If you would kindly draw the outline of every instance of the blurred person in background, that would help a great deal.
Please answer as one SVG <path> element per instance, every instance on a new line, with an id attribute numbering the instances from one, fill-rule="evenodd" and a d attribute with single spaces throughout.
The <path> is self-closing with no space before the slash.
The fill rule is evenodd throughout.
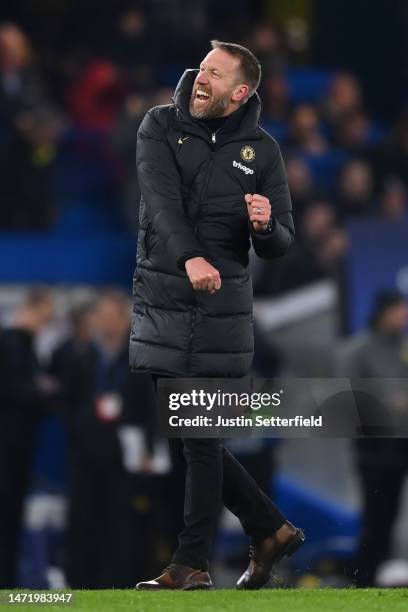
<path id="1" fill-rule="evenodd" d="M 158 77 L 161 78 L 160 69 L 165 72 L 169 64 L 183 64 L 194 58 L 194 62 L 198 62 L 200 57 L 202 41 L 207 39 L 209 11 L 207 4 L 199 0 L 173 0 L 169 2 L 161 0 L 151 0 L 144 5 L 149 7 L 151 27 L 160 41 L 160 57 L 157 62 L 159 67 Z M 152 45 L 157 48 L 153 52 L 157 53 L 158 45 Z M 170 57 L 172 62 L 167 62 Z"/>
<path id="2" fill-rule="evenodd" d="M 406 187 L 400 179 L 395 177 L 393 178 L 388 178 L 383 187 L 383 190 L 380 199 L 380 214 L 386 219 L 395 222 L 402 221 L 407 218 L 408 212 L 408 196 Z"/>
<path id="3" fill-rule="evenodd" d="M 129 3 L 129 7 L 119 13 L 114 25 L 114 30 L 111 36 L 107 37 L 105 42 L 107 46 L 105 52 L 118 68 L 126 79 L 129 88 L 151 88 L 156 82 L 155 68 L 158 58 L 158 47 L 154 42 L 154 38 L 149 33 L 149 25 L 147 21 L 147 16 L 140 7 L 136 8 L 133 3 Z"/>
<path id="4" fill-rule="evenodd" d="M 337 195 L 337 208 L 340 219 L 345 220 L 355 217 L 366 217 L 375 214 L 375 198 L 373 174 L 370 165 L 362 159 L 353 159 L 345 164 L 342 169 L 340 174 Z"/>
<path id="5" fill-rule="evenodd" d="M 113 128 L 111 136 L 112 148 L 113 152 L 120 162 L 121 168 L 121 178 L 120 185 L 121 187 L 120 198 L 123 203 L 124 213 L 128 228 L 137 236 L 139 225 L 138 212 L 133 203 L 140 200 L 140 191 L 135 160 L 135 143 L 139 126 L 148 107 L 148 103 L 145 95 L 135 91 L 127 96 Z"/>
<path id="6" fill-rule="evenodd" d="M 121 179 L 120 183 L 121 189 L 120 197 L 124 207 L 124 215 L 129 229 L 137 236 L 139 225 L 139 217 L 138 210 L 133 203 L 140 200 L 140 191 L 135 160 L 135 142 L 140 124 L 146 112 L 151 104 L 156 105 L 168 104 L 171 100 L 174 91 L 167 88 L 156 89 L 152 97 L 141 93 L 137 90 L 127 96 L 122 109 L 118 116 L 111 135 L 111 141 L 113 153 L 120 162 L 121 170 Z"/>
<path id="7" fill-rule="evenodd" d="M 286 165 L 287 169 L 288 182 L 294 209 L 293 212 L 295 221 L 298 222 L 310 203 L 315 200 L 321 195 L 314 177 L 308 164 L 300 157 L 289 157 Z"/>
<path id="8" fill-rule="evenodd" d="M 16 117 L 14 127 L 11 131 L 7 148 L 0 160 L 0 225 L 1 229 L 18 230 L 36 230 L 42 231 L 50 229 L 55 221 L 57 212 L 55 182 L 55 174 L 59 143 L 63 127 L 62 119 L 52 108 L 43 106 L 22 112 Z"/>
<path id="9" fill-rule="evenodd" d="M 45 99 L 43 83 L 33 64 L 33 54 L 29 40 L 21 29 L 13 23 L 0 24 L 0 123 L 12 121 L 20 111 L 34 108 L 43 105 Z"/>
<path id="10" fill-rule="evenodd" d="M 0 228 L 17 230 L 38 229 L 46 229 L 51 226 L 55 215 L 54 170 L 59 137 L 62 129 L 61 119 L 50 105 L 45 94 L 43 82 L 34 66 L 31 46 L 25 34 L 13 23 L 0 25 L 0 130 L 0 180 Z"/>
<path id="11" fill-rule="evenodd" d="M 306 153 L 314 155 L 319 155 L 325 153 L 328 149 L 328 143 L 321 130 L 319 117 L 315 108 L 310 105 L 303 104 L 296 107 L 293 111 L 290 119 L 289 136 L 287 147 L 291 151 L 297 153 Z"/>
<path id="12" fill-rule="evenodd" d="M 331 202 L 324 199 L 317 199 L 312 202 L 303 215 L 301 224 L 299 230 L 300 238 L 302 242 L 313 250 L 318 249 L 320 245 L 324 242 L 328 235 L 333 229 L 336 223 L 336 212 Z"/>
<path id="13" fill-rule="evenodd" d="M 70 430 L 71 472 L 69 495 L 69 521 L 67 537 L 67 578 L 71 588 L 130 588 L 152 565 L 145 551 L 155 538 L 151 530 L 152 505 L 150 477 L 155 423 L 152 407 L 153 398 L 150 377 L 128 373 L 128 337 L 130 322 L 130 301 L 124 293 L 112 290 L 102 294 L 95 309 L 87 306 L 73 313 L 73 335 L 54 355 L 52 371 L 60 378 L 64 391 L 66 416 Z"/>
<path id="14" fill-rule="evenodd" d="M 360 83 L 354 75 L 344 72 L 337 74 L 332 78 L 327 96 L 323 101 L 321 105 L 321 112 L 322 116 L 329 126 L 331 130 L 335 132 L 340 126 L 343 120 L 352 113 L 359 111 L 363 108 L 363 97 Z"/>
<path id="15" fill-rule="evenodd" d="M 248 41 L 248 45 L 253 51 L 258 58 L 266 74 L 278 74 L 283 72 L 287 66 L 288 62 L 288 55 L 283 31 L 273 24 L 263 21 L 254 25 Z"/>
<path id="16" fill-rule="evenodd" d="M 349 242 L 347 234 L 338 224 L 336 218 L 336 210 L 330 202 L 323 199 L 311 201 L 298 222 L 298 232 L 299 238 L 285 258 L 276 262 L 272 268 L 261 261 L 254 261 L 254 294 L 258 296 L 279 294 L 293 290 L 320 280 L 324 278 L 331 278 L 339 282 L 338 274 L 341 270 L 343 259 L 348 250 Z"/>
<path id="17" fill-rule="evenodd" d="M 341 270 L 342 263 L 349 246 L 349 240 L 346 231 L 338 225 L 335 208 L 329 201 L 317 200 L 311 204 L 304 214 L 300 227 L 300 231 L 302 242 L 302 250 L 298 262 L 301 269 L 309 263 L 309 273 L 314 270 L 315 280 L 319 278 L 331 278 L 339 281 L 338 275 Z M 293 272 L 296 276 L 296 266 Z M 312 281 L 312 275 L 309 280 Z"/>
<path id="18" fill-rule="evenodd" d="M 273 74 L 266 77 L 263 86 L 263 114 L 266 120 L 270 121 L 281 122 L 287 121 L 289 115 L 291 103 L 290 102 L 290 94 L 287 80 L 283 74 Z"/>
<path id="19" fill-rule="evenodd" d="M 277 377 L 283 371 L 284 365 L 284 359 L 281 348 L 275 345 L 269 335 L 265 334 L 263 329 L 254 318 L 254 350 L 253 371 L 255 376 L 266 378 L 270 378 Z M 251 473 L 255 478 L 256 476 L 255 472 Z M 264 488 L 261 483 L 261 488 Z"/>
<path id="20" fill-rule="evenodd" d="M 94 340 L 96 309 L 96 301 L 90 300 L 78 304 L 71 309 L 68 314 L 69 333 L 67 338 L 53 351 L 48 369 L 49 373 L 58 380 L 61 386 L 61 405 L 64 418 L 70 430 L 75 428 L 76 412 L 83 403 L 90 400 L 93 396 L 92 373 L 96 356 L 96 348 Z"/>
<path id="21" fill-rule="evenodd" d="M 360 587 L 374 586 L 376 571 L 380 563 L 389 557 L 392 532 L 400 503 L 402 487 L 408 470 L 408 439 L 356 439 L 355 446 L 357 467 L 360 478 L 363 501 L 362 516 L 362 530 L 359 554 L 353 565 L 351 576 Z M 408 305 L 403 295 L 393 290 L 382 290 L 376 296 L 370 321 L 371 329 L 354 349 L 349 356 L 346 374 L 352 378 L 385 379 L 392 379 L 393 391 L 397 410 L 402 397 L 404 399 L 403 409 L 407 410 L 408 355 L 406 343 L 408 327 Z"/>
<path id="22" fill-rule="evenodd" d="M 393 175 L 397 176 L 405 185 L 408 189 L 408 107 L 405 106 L 393 127 L 389 136 L 385 141 L 378 152 L 376 170 L 381 176 Z"/>
<path id="23" fill-rule="evenodd" d="M 81 72 L 68 86 L 66 90 L 66 103 L 70 113 L 79 126 L 106 134 L 111 130 L 114 125 L 117 116 L 128 92 L 128 84 L 125 76 L 117 65 L 111 61 L 99 58 L 94 58 L 85 66 Z"/>
<path id="24" fill-rule="evenodd" d="M 305 213 L 301 223 L 300 232 L 302 237 L 305 250 L 314 261 L 321 276 L 330 276 L 334 271 L 337 263 L 346 253 L 348 246 L 348 237 L 345 231 L 338 225 L 336 211 L 331 202 L 323 200 L 317 200 L 311 204 Z"/>
<path id="25" fill-rule="evenodd" d="M 38 427 L 42 417 L 51 409 L 56 408 L 59 390 L 58 384 L 42 368 L 36 356 L 35 342 L 39 334 L 54 318 L 54 299 L 49 289 L 35 288 L 28 292 L 21 307 L 17 310 L 12 326 L 0 332 L 0 588 L 17 588 L 17 559 L 24 498 L 28 490 Z"/>
<path id="26" fill-rule="evenodd" d="M 362 110 L 354 110 L 342 117 L 334 133 L 333 138 L 334 143 L 357 157 L 364 157 L 368 154 L 372 144 L 370 140 L 371 125 L 367 114 Z"/>

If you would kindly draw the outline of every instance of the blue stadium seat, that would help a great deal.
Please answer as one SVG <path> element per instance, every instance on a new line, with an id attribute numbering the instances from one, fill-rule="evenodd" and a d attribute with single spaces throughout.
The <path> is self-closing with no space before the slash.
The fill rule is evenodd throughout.
<path id="1" fill-rule="evenodd" d="M 321 189 L 331 195 L 332 195 L 336 185 L 340 171 L 343 166 L 352 156 L 342 149 L 333 149 L 321 155 L 304 154 L 299 156 L 302 159 L 308 164 L 317 183 Z"/>
<path id="2" fill-rule="evenodd" d="M 96 235 L 83 234 L 78 232 L 76 236 L 55 236 L 46 233 L 20 234 L 6 233 L 0 234 L 0 283 L 14 283 L 87 284 L 98 285 L 111 284 L 122 285 L 126 288 L 130 288 L 135 259 L 136 239 L 126 234 Z"/>
<path id="3" fill-rule="evenodd" d="M 263 120 L 262 123 L 262 127 L 281 144 L 286 143 L 288 136 L 288 125 L 285 121 Z"/>
<path id="4" fill-rule="evenodd" d="M 68 195 L 82 197 L 89 195 L 97 195 L 102 196 L 113 189 L 115 171 L 113 161 L 109 159 L 106 135 L 95 131 L 73 128 L 65 134 L 59 153 L 56 172 L 56 181 L 57 193 L 64 196 Z"/>
<path id="5" fill-rule="evenodd" d="M 51 232 L 55 235 L 68 235 L 103 234 L 107 235 L 125 230 L 120 208 L 115 202 L 88 199 L 84 200 L 77 199 L 72 201 L 65 202 L 61 208 L 57 221 Z"/>
<path id="6" fill-rule="evenodd" d="M 177 84 L 180 79 L 186 68 L 184 65 L 178 64 L 168 64 L 162 66 L 158 74 L 159 82 L 160 87 L 167 87 L 174 88 Z"/>
<path id="7" fill-rule="evenodd" d="M 332 77 L 334 73 L 328 70 L 320 69 L 299 68 L 297 69 L 289 70 L 286 76 L 289 85 L 289 89 L 292 101 L 296 104 L 305 103 L 318 103 L 326 94 Z"/>

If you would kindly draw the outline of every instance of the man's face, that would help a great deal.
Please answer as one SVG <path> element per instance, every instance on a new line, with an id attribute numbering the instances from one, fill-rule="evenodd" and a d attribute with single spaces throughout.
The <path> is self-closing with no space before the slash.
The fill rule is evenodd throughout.
<path id="1" fill-rule="evenodd" d="M 129 324 L 129 318 L 128 313 L 123 306 L 119 304 L 115 301 L 108 298 L 103 298 L 99 303 L 96 314 L 96 325 L 99 332 L 103 337 L 115 338 L 119 339 L 128 332 Z"/>
<path id="2" fill-rule="evenodd" d="M 392 333 L 403 333 L 407 329 L 408 323 L 408 306 L 405 301 L 401 301 L 401 302 L 393 306 L 386 310 L 381 319 L 381 324 L 382 328 Z"/>
<path id="3" fill-rule="evenodd" d="M 235 99 L 236 92 L 240 90 L 240 60 L 221 49 L 214 49 L 205 57 L 200 66 L 200 70 L 195 80 L 190 101 L 190 113 L 192 117 L 199 119 L 214 118 L 228 115 L 235 110 L 240 102 L 239 96 L 244 97 L 245 92 L 238 93 L 238 99 Z"/>

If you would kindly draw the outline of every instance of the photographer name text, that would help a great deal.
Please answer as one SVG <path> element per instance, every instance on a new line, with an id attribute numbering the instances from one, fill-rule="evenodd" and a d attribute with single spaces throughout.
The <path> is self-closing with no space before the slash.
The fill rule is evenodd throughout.
<path id="1" fill-rule="evenodd" d="M 322 416 L 317 417 L 313 416 L 309 417 L 297 416 L 291 418 L 277 417 L 279 416 L 266 417 L 262 415 L 258 415 L 251 417 L 239 416 L 231 418 L 224 417 L 220 415 L 215 419 L 211 417 L 200 415 L 192 417 L 180 417 L 177 415 L 171 415 L 168 420 L 170 427 L 225 427 L 230 428 L 253 427 L 270 427 L 279 428 L 302 427 L 323 427 L 323 421 Z"/>

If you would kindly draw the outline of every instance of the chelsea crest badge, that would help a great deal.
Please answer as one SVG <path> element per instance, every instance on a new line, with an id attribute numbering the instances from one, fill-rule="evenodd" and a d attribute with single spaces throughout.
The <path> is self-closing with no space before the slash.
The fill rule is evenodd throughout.
<path id="1" fill-rule="evenodd" d="M 252 162 L 255 158 L 255 151 L 252 146 L 246 145 L 241 149 L 240 155 L 241 154 L 242 159 L 247 162 Z"/>

